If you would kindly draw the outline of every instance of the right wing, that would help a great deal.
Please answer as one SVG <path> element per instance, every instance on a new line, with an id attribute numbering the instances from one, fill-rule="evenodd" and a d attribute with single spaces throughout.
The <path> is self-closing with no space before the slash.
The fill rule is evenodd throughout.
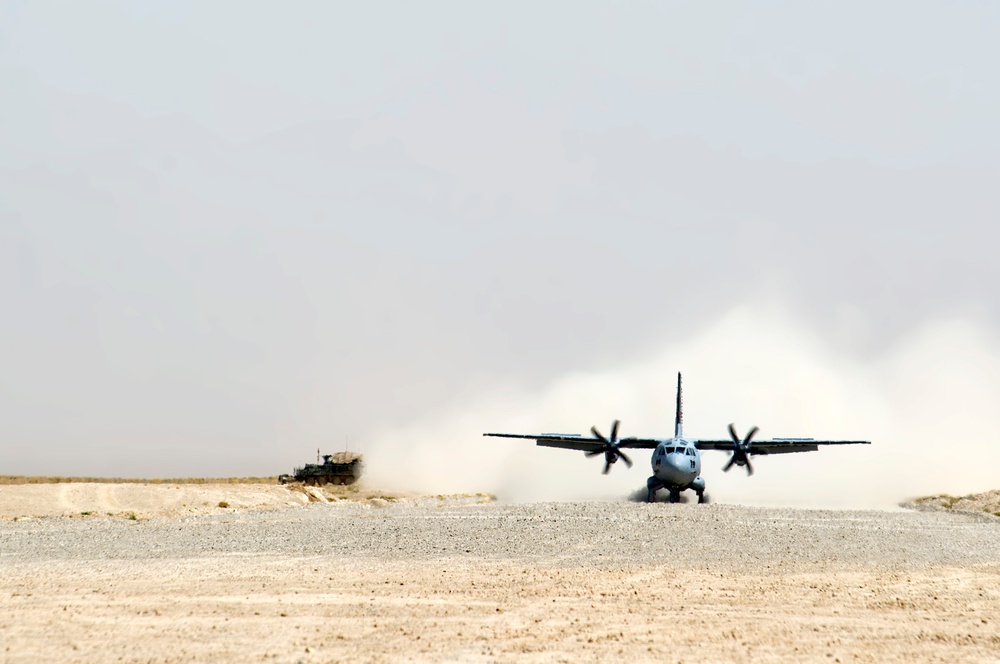
<path id="1" fill-rule="evenodd" d="M 496 433 L 484 433 L 483 436 L 527 439 L 534 440 L 538 446 L 542 446 L 590 452 L 598 452 L 604 450 L 605 446 L 604 442 L 596 438 L 591 438 L 573 434 L 518 434 Z M 618 441 L 618 448 L 645 448 L 654 449 L 660 441 L 656 439 L 631 438 L 623 438 Z"/>
<path id="2" fill-rule="evenodd" d="M 839 445 L 870 444 L 870 441 L 854 440 L 816 440 L 809 438 L 779 438 L 770 440 L 751 441 L 746 453 L 753 455 L 765 455 L 817 451 L 820 446 Z M 699 450 L 716 450 L 732 452 L 734 445 L 732 440 L 717 440 L 695 439 L 691 440 Z"/>

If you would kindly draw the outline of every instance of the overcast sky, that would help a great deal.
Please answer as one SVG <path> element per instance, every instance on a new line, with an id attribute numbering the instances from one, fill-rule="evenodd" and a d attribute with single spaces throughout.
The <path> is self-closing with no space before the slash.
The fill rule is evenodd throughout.
<path id="1" fill-rule="evenodd" d="M 994 3 L 619 3 L 7 2 L 0 13 L 0 474 L 119 475 L 273 475 L 347 443 L 368 452 L 374 477 L 428 488 L 459 475 L 486 491 L 566 473 L 596 486 L 600 463 L 480 438 L 482 430 L 586 430 L 621 416 L 624 434 L 667 435 L 672 427 L 675 371 L 687 372 L 690 435 L 718 438 L 732 419 L 762 426 L 762 435 L 881 436 L 858 484 L 885 484 L 896 471 L 931 478 L 898 491 L 958 486 L 962 468 L 1000 463 L 989 441 L 999 387 L 1000 203 L 1000 8 Z M 776 476 L 749 484 L 724 475 L 730 498 L 750 500 L 769 483 L 781 486 L 786 459 L 766 459 Z M 648 462 L 640 457 L 636 468 L 608 480 L 616 492 L 644 485 Z M 956 449 L 954 472 L 928 473 L 929 455 Z M 814 468 L 859 463 L 827 450 L 810 457 Z M 543 496 L 571 497 L 562 487 Z"/>

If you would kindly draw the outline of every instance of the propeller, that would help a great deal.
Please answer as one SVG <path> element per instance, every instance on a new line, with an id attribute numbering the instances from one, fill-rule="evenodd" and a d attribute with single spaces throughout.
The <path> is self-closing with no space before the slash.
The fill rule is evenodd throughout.
<path id="1" fill-rule="evenodd" d="M 749 477 L 753 474 L 753 469 L 750 463 L 748 454 L 749 446 L 753 437 L 759 430 L 757 426 L 753 427 L 742 441 L 735 431 L 734 425 L 730 422 L 728 429 L 733 442 L 733 455 L 723 469 L 727 473 L 733 465 L 745 466 Z"/>
<path id="2" fill-rule="evenodd" d="M 607 474 L 612 466 L 620 457 L 628 467 L 632 467 L 633 463 L 619 448 L 618 432 L 620 421 L 616 419 L 612 425 L 610 438 L 607 438 L 600 433 L 595 426 L 590 429 L 597 440 L 603 443 L 603 448 L 585 453 L 587 457 L 592 457 L 603 454 L 605 458 L 605 464 L 602 474 Z"/>

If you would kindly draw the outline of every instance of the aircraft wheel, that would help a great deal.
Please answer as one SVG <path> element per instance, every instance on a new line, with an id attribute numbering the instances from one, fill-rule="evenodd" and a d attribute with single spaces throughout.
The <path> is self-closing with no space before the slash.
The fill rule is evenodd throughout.
<path id="1" fill-rule="evenodd" d="M 678 503 L 680 500 L 680 491 L 670 491 L 669 496 L 669 503 Z"/>
<path id="2" fill-rule="evenodd" d="M 698 503 L 701 504 L 706 504 L 708 501 L 708 499 L 704 492 L 700 492 L 702 493 L 698 493 Z"/>
<path id="3" fill-rule="evenodd" d="M 655 476 L 647 478 L 647 503 L 654 503 L 656 499 L 656 493 L 662 486 Z"/>

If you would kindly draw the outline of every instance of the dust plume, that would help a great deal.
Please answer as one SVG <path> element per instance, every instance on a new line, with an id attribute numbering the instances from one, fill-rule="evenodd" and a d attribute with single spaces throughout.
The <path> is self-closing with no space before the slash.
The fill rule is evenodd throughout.
<path id="1" fill-rule="evenodd" d="M 703 455 L 703 473 L 713 502 L 816 507 L 892 507 L 908 497 L 939 492 L 962 494 L 996 488 L 1000 447 L 990 441 L 995 404 L 1000 403 L 1000 358 L 995 341 L 974 321 L 958 318 L 925 325 L 879 356 L 863 360 L 837 353 L 814 338 L 781 309 L 737 308 L 700 336 L 613 371 L 565 375 L 536 393 L 526 393 L 513 386 L 501 387 L 404 428 L 379 433 L 365 449 L 372 481 L 386 487 L 429 492 L 488 491 L 507 501 L 623 499 L 643 485 L 649 473 L 647 450 L 631 450 L 632 470 L 618 462 L 608 477 L 600 474 L 601 462 L 578 453 L 535 447 L 531 441 L 484 438 L 482 432 L 586 433 L 592 424 L 606 432 L 614 418 L 622 419 L 621 435 L 668 436 L 672 433 L 676 371 L 684 371 L 685 436 L 724 439 L 730 420 L 742 431 L 760 425 L 759 438 L 798 436 L 837 439 L 869 439 L 873 444 L 755 460 L 755 475 L 749 479 L 740 468 L 724 474 L 725 453 L 709 451 Z"/>

